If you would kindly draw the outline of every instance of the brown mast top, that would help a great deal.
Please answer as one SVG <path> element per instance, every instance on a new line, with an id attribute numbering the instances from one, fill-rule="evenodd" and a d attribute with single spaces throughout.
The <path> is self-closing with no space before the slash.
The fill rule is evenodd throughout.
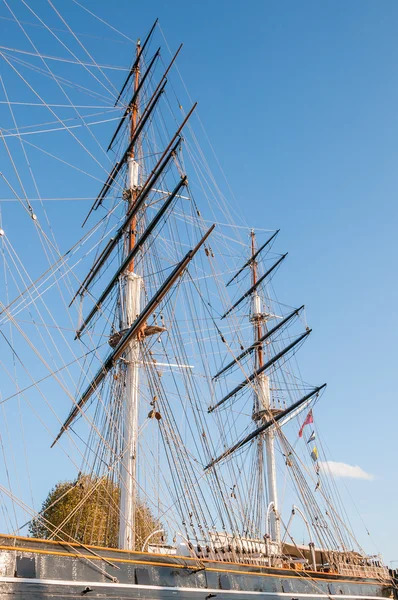
<path id="1" fill-rule="evenodd" d="M 130 122 L 130 141 L 132 141 L 136 130 L 139 111 L 139 98 L 137 96 L 132 107 Z M 129 231 L 129 238 L 128 251 L 131 251 L 135 244 L 136 238 L 136 233 L 137 219 L 135 215 L 130 224 Z M 137 90 L 139 85 L 140 73 L 140 61 L 138 60 L 134 76 L 134 94 Z M 128 204 L 127 213 L 132 209 L 136 201 L 138 191 L 136 189 L 132 189 Z M 138 40 L 136 46 L 136 57 L 139 58 L 141 47 L 140 40 Z M 135 147 L 133 145 L 129 154 L 129 158 L 135 160 Z M 128 270 L 133 273 L 134 270 L 134 260 L 132 260 L 129 265 Z"/>
<path id="2" fill-rule="evenodd" d="M 256 368 L 262 367 L 264 363 L 263 350 L 262 343 L 258 341 L 262 338 L 262 327 L 261 318 L 257 318 L 255 321 L 255 332 L 256 354 Z M 256 253 L 255 240 L 255 234 L 253 230 L 251 233 L 251 244 L 252 260 L 251 264 L 252 278 L 252 285 L 256 285 L 258 277 L 257 270 L 257 263 L 254 257 Z"/>

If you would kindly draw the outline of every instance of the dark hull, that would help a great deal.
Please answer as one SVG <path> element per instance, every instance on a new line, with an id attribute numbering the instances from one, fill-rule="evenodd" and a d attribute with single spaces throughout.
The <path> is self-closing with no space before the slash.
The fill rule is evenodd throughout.
<path id="1" fill-rule="evenodd" d="M 122 600 L 155 600 L 159 599 L 166 600 L 170 599 L 201 600 L 212 598 L 219 600 L 229 600 L 234 599 L 247 600 L 255 598 L 274 600 L 290 599 L 305 600 L 335 599 L 339 598 L 347 600 L 362 599 L 372 600 L 381 596 L 368 596 L 365 591 L 358 588 L 356 592 L 349 595 L 313 593 L 309 589 L 305 595 L 296 592 L 284 593 L 277 593 L 256 591 L 230 590 L 221 590 L 217 588 L 202 588 L 196 589 L 180 587 L 127 585 L 119 584 L 104 584 L 80 582 L 73 583 L 67 582 L 21 580 L 17 579 L 14 581 L 0 582 L 0 599 L 12 598 L 20 600 L 46 600 L 52 598 L 73 599 L 77 600 L 83 597 Z M 350 590 L 355 592 L 354 588 Z"/>
<path id="2" fill-rule="evenodd" d="M 0 538 L 0 599 L 13 598 L 20 600 L 42 600 L 52 598 L 69 599 L 86 598 L 139 599 L 167 599 L 202 600 L 211 598 L 251 600 L 258 598 L 273 600 L 318 600 L 322 598 L 339 598 L 347 600 L 364 599 L 375 600 L 392 597 L 392 581 L 382 582 L 376 579 L 344 576 L 328 573 L 307 573 L 286 569 L 280 569 L 206 560 L 201 563 L 190 558 L 108 550 L 94 548 L 95 556 L 81 548 L 21 538 Z"/>

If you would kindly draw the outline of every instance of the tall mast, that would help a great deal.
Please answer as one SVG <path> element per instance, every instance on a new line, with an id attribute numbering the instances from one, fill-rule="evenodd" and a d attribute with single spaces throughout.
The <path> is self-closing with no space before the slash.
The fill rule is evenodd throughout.
<path id="1" fill-rule="evenodd" d="M 139 400 L 139 361 L 140 343 L 137 335 L 130 342 L 125 355 L 126 365 L 126 382 L 123 406 L 123 435 L 121 473 L 120 521 L 119 528 L 119 547 L 126 550 L 135 550 L 136 526 L 137 484 L 136 482 L 137 468 L 138 424 Z M 135 271 L 134 259 L 132 259 L 126 270 L 125 276 L 124 299 L 122 303 L 123 317 L 123 328 L 128 329 L 140 313 L 140 306 L 142 279 Z M 137 200 L 139 179 L 139 165 L 137 161 L 137 141 L 131 148 L 127 161 L 127 184 L 126 195 L 128 199 L 127 208 L 127 214 L 133 208 Z M 135 215 L 130 224 L 126 236 L 126 254 L 130 253 L 136 242 L 137 215 Z M 135 136 L 139 111 L 138 96 L 131 109 L 130 126 L 130 144 Z M 140 61 L 138 60 L 134 75 L 134 94 L 138 89 L 140 77 Z M 141 47 L 138 39 L 136 46 L 136 56 L 139 57 Z"/>
<path id="2" fill-rule="evenodd" d="M 263 441 L 265 441 L 267 472 L 267 481 L 269 505 L 270 523 L 270 536 L 273 541 L 280 545 L 280 523 L 279 519 L 274 441 L 274 427 L 262 433 L 258 440 L 258 466 L 262 471 L 263 455 Z M 261 340 L 263 336 L 263 328 L 266 321 L 266 313 L 263 312 L 261 299 L 256 286 L 258 278 L 256 257 L 255 234 L 252 230 L 251 237 L 251 261 L 250 265 L 252 277 L 252 286 L 255 288 L 252 295 L 251 321 L 253 325 L 255 350 L 255 366 L 256 370 L 264 366 L 264 352 Z M 269 377 L 262 372 L 258 377 L 254 399 L 253 421 L 268 421 L 272 414 Z M 262 476 L 258 485 L 262 485 Z"/>

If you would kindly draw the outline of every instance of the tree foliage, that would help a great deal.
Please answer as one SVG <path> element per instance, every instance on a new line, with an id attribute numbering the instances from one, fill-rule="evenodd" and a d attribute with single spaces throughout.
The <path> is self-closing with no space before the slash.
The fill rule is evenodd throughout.
<path id="1" fill-rule="evenodd" d="M 104 477 L 99 477 L 84 475 L 74 482 L 70 481 L 59 482 L 49 493 L 42 505 L 39 517 L 32 520 L 29 527 L 30 536 L 37 538 L 71 541 L 78 541 L 82 543 L 114 548 L 118 546 L 120 490 L 116 484 Z M 161 523 L 154 517 L 149 508 L 144 502 L 138 502 L 136 512 L 136 548 L 140 549 L 148 536 L 153 532 L 162 528 Z M 151 542 L 160 542 L 161 534 L 151 537 Z"/>

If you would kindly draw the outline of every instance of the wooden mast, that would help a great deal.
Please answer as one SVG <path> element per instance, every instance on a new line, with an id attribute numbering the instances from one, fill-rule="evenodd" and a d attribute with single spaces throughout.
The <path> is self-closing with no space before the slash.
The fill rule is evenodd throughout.
<path id="1" fill-rule="evenodd" d="M 137 96 L 132 107 L 130 127 L 130 142 L 133 141 L 136 130 L 139 111 L 139 98 Z M 129 252 L 133 248 L 136 240 L 136 234 L 137 218 L 136 216 L 131 220 L 129 235 Z M 140 72 L 140 61 L 138 60 L 137 67 L 135 68 L 134 79 L 134 96 L 139 86 Z M 138 189 L 136 187 L 131 190 L 127 214 L 133 207 L 137 198 Z M 130 160 L 135 160 L 136 152 L 135 146 L 133 145 L 130 152 L 129 157 Z M 139 38 L 136 45 L 136 57 L 139 58 L 141 48 L 140 41 Z M 134 272 L 134 258 L 128 268 L 130 272 Z"/>
<path id="2" fill-rule="evenodd" d="M 122 454 L 120 484 L 121 488 L 119 534 L 119 547 L 126 550 L 136 550 L 137 479 L 138 422 L 139 406 L 139 366 L 140 344 L 137 334 L 128 345 L 125 355 L 126 368 L 125 381 L 125 391 L 123 407 L 123 429 Z M 127 159 L 127 181 L 126 190 L 128 201 L 126 214 L 133 210 L 137 200 L 139 177 L 139 164 L 136 159 L 139 140 L 137 136 L 137 126 L 139 111 L 139 100 L 137 92 L 140 80 L 140 63 L 141 47 L 139 39 L 136 45 L 136 65 L 134 69 L 134 102 L 131 108 L 129 151 Z M 124 318 L 123 327 L 129 329 L 140 313 L 142 279 L 135 271 L 135 262 L 132 258 L 126 269 L 125 277 L 123 310 Z M 136 242 L 137 215 L 135 214 L 128 227 L 126 245 L 126 255 L 128 256 Z"/>
<path id="3" fill-rule="evenodd" d="M 263 442 L 265 441 L 267 472 L 267 481 L 269 505 L 267 511 L 266 521 L 271 521 L 265 523 L 266 533 L 270 535 L 272 541 L 280 547 L 280 527 L 278 509 L 275 452 L 274 447 L 274 430 L 269 430 L 260 435 L 258 442 L 258 467 L 260 471 L 258 485 L 259 497 L 262 493 L 263 449 Z M 258 273 L 256 258 L 255 233 L 251 231 L 251 259 L 250 266 L 252 277 L 252 285 L 254 289 L 252 296 L 251 320 L 254 328 L 255 360 L 256 371 L 264 366 L 264 352 L 261 340 L 263 336 L 263 327 L 266 317 L 263 311 L 261 299 L 257 291 Z M 257 421 L 269 421 L 272 415 L 269 377 L 262 372 L 258 377 L 254 399 L 253 420 Z M 270 524 L 270 530 L 267 529 Z"/>
<path id="4" fill-rule="evenodd" d="M 256 368 L 260 368 L 264 364 L 263 351 L 263 346 L 259 341 L 262 336 L 262 321 L 259 317 L 256 321 L 256 338 L 255 342 L 257 343 L 256 353 L 257 357 L 257 363 Z M 251 233 L 251 244 L 252 260 L 251 264 L 252 280 L 252 286 L 256 285 L 258 277 L 257 274 L 257 263 L 254 257 L 256 253 L 255 242 L 255 234 L 253 230 Z"/>

